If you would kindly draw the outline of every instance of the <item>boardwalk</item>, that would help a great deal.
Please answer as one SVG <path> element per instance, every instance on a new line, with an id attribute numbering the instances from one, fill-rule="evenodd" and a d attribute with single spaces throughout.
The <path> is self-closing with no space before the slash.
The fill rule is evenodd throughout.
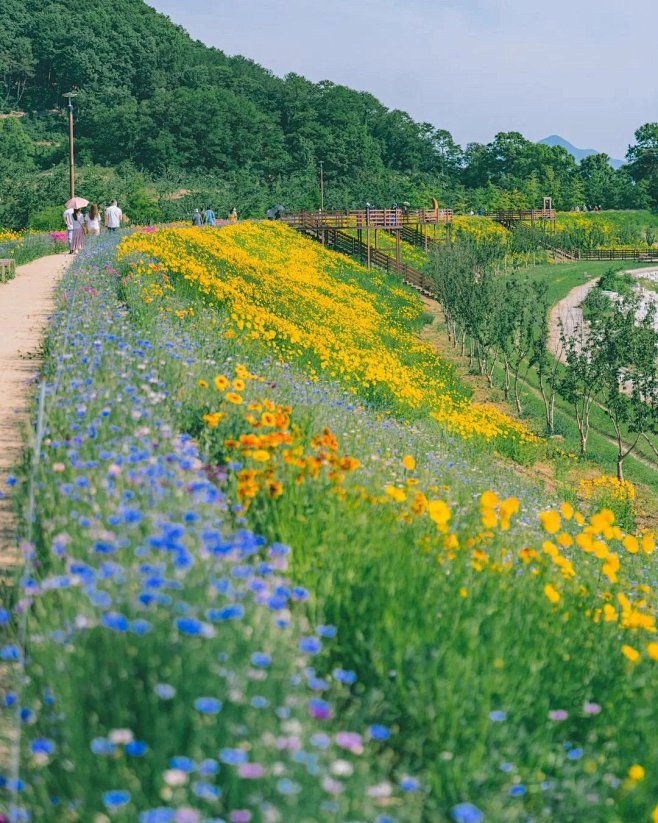
<path id="1" fill-rule="evenodd" d="M 30 386 L 40 367 L 40 350 L 45 326 L 52 311 L 55 285 L 71 259 L 62 255 L 52 255 L 17 268 L 16 279 L 0 285 L 0 489 L 6 490 L 5 479 L 20 458 L 22 449 L 22 427 L 26 421 L 30 398 Z M 16 534 L 10 499 L 6 496 L 0 499 L 0 577 L 17 559 Z"/>

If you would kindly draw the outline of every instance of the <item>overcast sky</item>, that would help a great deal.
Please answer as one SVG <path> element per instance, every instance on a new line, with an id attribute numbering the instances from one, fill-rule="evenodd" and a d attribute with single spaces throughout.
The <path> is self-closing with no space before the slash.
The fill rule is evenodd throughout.
<path id="1" fill-rule="evenodd" d="M 326 79 L 375 94 L 388 107 L 406 110 L 415 118 L 449 130 L 459 143 L 489 142 L 498 131 L 519 131 L 534 141 L 556 132 L 580 148 L 593 148 L 622 159 L 635 131 L 643 123 L 658 120 L 658 72 L 655 65 L 658 1 L 650 0 L 451 0 L 146 0 L 206 44 L 216 46 L 228 54 L 244 54 L 281 76 L 293 71 L 315 81 Z"/>

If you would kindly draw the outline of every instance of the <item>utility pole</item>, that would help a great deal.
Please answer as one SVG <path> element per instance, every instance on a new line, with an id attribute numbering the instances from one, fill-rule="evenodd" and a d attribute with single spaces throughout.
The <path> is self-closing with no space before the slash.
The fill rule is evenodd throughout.
<path id="1" fill-rule="evenodd" d="M 78 95 L 76 92 L 71 91 L 62 95 L 68 99 L 68 113 L 69 135 L 69 160 L 70 182 L 70 198 L 75 197 L 75 171 L 74 148 L 74 136 L 73 113 L 73 107 L 72 98 Z"/>
<path id="2" fill-rule="evenodd" d="M 324 186 L 323 163 L 325 161 L 319 161 L 320 171 L 320 198 L 321 202 L 320 209 L 323 213 L 324 209 Z"/>

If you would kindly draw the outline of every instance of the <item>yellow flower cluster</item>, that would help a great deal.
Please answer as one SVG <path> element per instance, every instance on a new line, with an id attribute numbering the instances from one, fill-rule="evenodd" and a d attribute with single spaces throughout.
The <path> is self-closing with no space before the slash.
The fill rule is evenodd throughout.
<path id="1" fill-rule="evenodd" d="M 392 403 L 411 413 L 428 412 L 462 437 L 505 438 L 518 442 L 536 442 L 537 438 L 519 423 L 489 405 L 471 403 L 456 380 L 453 368 L 440 358 L 429 345 L 418 340 L 413 325 L 422 317 L 423 305 L 414 293 L 398 287 L 390 288 L 388 279 L 381 273 L 365 269 L 348 258 L 329 251 L 282 224 L 246 222 L 218 230 L 178 229 L 133 234 L 121 242 L 119 259 L 131 258 L 137 276 L 159 276 L 158 269 L 149 264 L 154 260 L 172 276 L 188 281 L 212 306 L 220 305 L 226 312 L 229 332 L 262 342 L 283 361 L 301 363 L 314 380 L 322 373 L 370 399 Z"/>
<path id="2" fill-rule="evenodd" d="M 631 501 L 635 499 L 635 489 L 632 483 L 627 480 L 620 480 L 613 476 L 601 475 L 592 479 L 586 480 L 581 480 L 579 485 L 581 493 L 587 498 L 591 498 L 600 494 L 609 494 L 615 499 L 622 501 Z"/>
<path id="3" fill-rule="evenodd" d="M 311 439 L 311 448 L 308 452 L 303 447 L 301 433 L 291 427 L 292 407 L 277 405 L 267 398 L 245 400 L 242 392 L 246 391 L 248 381 L 261 381 L 259 377 L 250 373 L 246 366 L 238 365 L 233 379 L 222 374 L 214 376 L 212 384 L 216 392 L 208 403 L 211 410 L 201 416 L 209 432 L 219 427 L 220 423 L 248 428 L 222 441 L 227 452 L 238 452 L 244 467 L 237 472 L 237 495 L 246 511 L 260 492 L 264 491 L 268 498 L 275 500 L 283 495 L 285 486 L 285 472 L 290 469 L 296 486 L 308 479 L 317 479 L 322 472 L 338 489 L 347 474 L 358 468 L 361 463 L 355 458 L 340 454 L 338 440 L 328 428 Z M 200 380 L 198 384 L 201 389 L 211 389 L 208 381 Z M 218 406 L 224 410 L 214 410 Z"/>
<path id="4" fill-rule="evenodd" d="M 0 229 L 0 243 L 13 241 L 21 239 L 21 234 L 17 232 L 7 229 Z"/>

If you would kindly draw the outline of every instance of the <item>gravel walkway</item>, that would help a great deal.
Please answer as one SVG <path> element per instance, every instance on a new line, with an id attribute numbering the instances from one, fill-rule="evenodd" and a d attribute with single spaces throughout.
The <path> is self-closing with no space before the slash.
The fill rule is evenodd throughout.
<path id="1" fill-rule="evenodd" d="M 30 401 L 30 386 L 40 368 L 40 352 L 43 333 L 52 310 L 56 283 L 73 258 L 61 254 L 44 257 L 17 268 L 16 278 L 0 286 L 0 489 L 6 493 L 0 500 L 0 575 L 18 561 L 16 534 L 11 502 L 6 492 L 5 480 L 20 459 L 23 447 L 22 429 L 27 419 Z"/>

